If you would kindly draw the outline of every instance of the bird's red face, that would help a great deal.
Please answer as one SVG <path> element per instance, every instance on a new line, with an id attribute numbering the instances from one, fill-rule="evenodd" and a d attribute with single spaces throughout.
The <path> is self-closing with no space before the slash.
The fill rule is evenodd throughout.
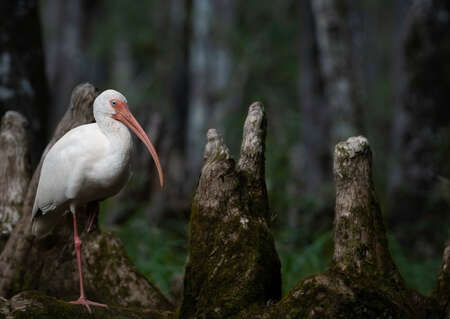
<path id="1" fill-rule="evenodd" d="M 118 99 L 110 99 L 110 105 L 114 108 L 115 112 L 111 117 L 119 121 L 120 121 L 132 130 L 141 141 L 145 144 L 154 160 L 158 171 L 161 186 L 163 186 L 163 175 L 161 167 L 157 153 L 153 145 L 149 139 L 145 132 L 135 118 L 131 113 L 126 103 Z"/>

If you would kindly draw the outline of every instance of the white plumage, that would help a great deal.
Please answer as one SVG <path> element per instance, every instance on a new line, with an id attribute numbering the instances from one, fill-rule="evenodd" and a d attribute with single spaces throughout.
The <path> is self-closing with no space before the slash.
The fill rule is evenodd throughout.
<path id="1" fill-rule="evenodd" d="M 100 200 L 115 195 L 121 190 L 128 180 L 132 147 L 131 136 L 127 128 L 122 124 L 118 122 L 116 135 L 121 136 L 115 141 L 110 141 L 111 137 L 102 132 L 98 124 L 94 123 L 80 126 L 67 132 L 49 151 L 43 162 L 33 210 L 33 234 L 41 237 L 50 232 L 60 216 L 68 210 L 71 203 L 81 206 L 95 200 Z M 43 215 L 37 217 L 38 212 Z"/>

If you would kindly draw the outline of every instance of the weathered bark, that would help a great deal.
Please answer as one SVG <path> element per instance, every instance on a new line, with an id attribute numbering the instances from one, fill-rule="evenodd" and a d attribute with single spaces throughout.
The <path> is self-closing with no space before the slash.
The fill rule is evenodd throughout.
<path id="1" fill-rule="evenodd" d="M 391 174 L 390 187 L 391 206 L 390 223 L 404 246 L 413 247 L 421 256 L 439 255 L 435 248 L 446 239 L 447 227 L 450 222 L 450 205 L 438 192 L 440 181 L 439 176 L 450 177 L 450 167 L 448 159 L 448 144 L 450 133 L 448 98 L 450 87 L 450 72 L 448 56 L 450 55 L 450 19 L 444 17 L 450 16 L 450 2 L 443 0 L 423 0 L 415 2 L 409 13 L 406 38 L 403 44 L 404 63 L 406 75 L 406 80 L 396 126 L 397 142 L 393 145 L 394 163 Z M 412 222 L 416 225 L 424 225 L 420 230 L 415 225 L 416 236 L 411 239 L 410 232 Z"/>
<path id="2" fill-rule="evenodd" d="M 367 140 L 361 136 L 336 144 L 334 162 L 334 173 L 336 185 L 336 201 L 334 229 L 334 239 L 335 243 L 333 259 L 334 267 L 340 271 L 345 272 L 349 270 L 354 274 L 361 275 L 365 273 L 378 274 L 390 278 L 396 282 L 402 282 L 389 252 L 385 230 L 379 205 L 377 201 L 373 184 L 371 171 L 372 161 L 371 151 Z"/>
<path id="3" fill-rule="evenodd" d="M 243 183 L 249 197 L 250 211 L 265 218 L 267 225 L 270 221 L 266 184 L 265 183 L 265 145 L 267 122 L 264 112 L 263 104 L 256 102 L 250 106 L 243 130 L 243 136 L 237 170 L 244 179 Z"/>
<path id="4" fill-rule="evenodd" d="M 55 229 L 54 234 L 41 240 L 31 237 L 31 210 L 39 178 L 40 167 L 47 151 L 63 134 L 72 128 L 93 121 L 92 103 L 97 95 L 95 88 L 89 84 L 82 84 L 75 88 L 71 98 L 70 106 L 59 125 L 42 158 L 39 166 L 36 170 L 30 183 L 24 205 L 23 216 L 7 244 L 0 258 L 0 267 L 3 271 L 0 275 L 0 295 L 8 298 L 23 290 L 37 289 L 47 294 L 63 299 L 77 298 L 79 285 L 71 233 L 72 227 L 69 214 L 65 220 Z M 110 234 L 102 233 L 97 230 L 91 233 L 82 232 L 81 236 L 83 243 L 82 256 L 84 263 L 85 288 L 88 296 L 94 299 L 105 302 L 110 305 L 146 307 L 156 311 L 165 311 L 171 309 L 171 305 L 158 289 L 151 284 L 145 277 L 138 272 L 128 259 L 120 242 Z M 78 218 L 81 230 L 85 228 L 87 216 L 82 214 Z M 92 203 L 88 209 L 98 209 L 98 203 Z"/>
<path id="5" fill-rule="evenodd" d="M 29 153 L 29 145 L 27 133 L 28 122 L 20 113 L 13 111 L 8 111 L 3 117 L 1 121 L 0 134 L 0 227 L 0 252 L 1 252 L 12 231 L 18 222 L 20 218 L 28 184 L 31 176 L 31 171 Z"/>
<path id="6" fill-rule="evenodd" d="M 361 91 L 358 83 L 358 66 L 356 62 L 358 58 L 354 49 L 355 34 L 357 29 L 355 26 L 356 23 L 354 5 L 351 0 L 313 0 L 312 4 L 316 25 L 321 68 L 324 78 L 325 90 L 327 97 L 327 101 L 330 106 L 333 121 L 331 124 L 331 133 L 332 145 L 340 140 L 362 132 L 362 108 Z"/>
<path id="7" fill-rule="evenodd" d="M 367 140 L 362 137 L 353 137 L 335 146 L 334 173 L 336 185 L 335 240 L 333 263 L 327 272 L 311 276 L 302 281 L 279 302 L 267 308 L 249 309 L 240 314 L 237 318 L 367 318 L 435 318 L 439 312 L 433 300 L 429 300 L 407 289 L 390 256 L 379 206 L 376 199 L 371 176 L 371 152 Z"/>
<path id="8" fill-rule="evenodd" d="M 438 280 L 437 287 L 433 293 L 433 295 L 438 301 L 442 311 L 442 313 L 446 315 L 445 319 L 450 319 L 450 241 L 447 243 L 443 253 L 441 269 Z"/>
<path id="9" fill-rule="evenodd" d="M 227 318 L 252 305 L 263 305 L 270 301 L 279 299 L 281 291 L 280 264 L 268 224 L 268 206 L 264 178 L 264 140 L 266 128 L 264 113 L 261 103 L 254 103 L 250 108 L 244 128 L 244 133 L 239 163 L 236 167 L 227 147 L 214 129 L 208 130 L 204 156 L 205 160 L 197 190 L 193 199 L 190 224 L 189 253 L 189 261 L 186 267 L 184 294 L 180 312 L 180 318 Z"/>
<path id="10" fill-rule="evenodd" d="M 41 31 L 36 0 L 20 0 L 16 1 L 0 1 L 0 12 L 5 13 L 0 22 L 0 116 L 8 110 L 16 110 L 25 116 L 30 123 L 31 137 L 31 154 L 33 162 L 37 162 L 44 146 L 44 142 L 47 138 L 47 122 L 49 98 L 44 66 L 45 66 L 41 38 Z"/>

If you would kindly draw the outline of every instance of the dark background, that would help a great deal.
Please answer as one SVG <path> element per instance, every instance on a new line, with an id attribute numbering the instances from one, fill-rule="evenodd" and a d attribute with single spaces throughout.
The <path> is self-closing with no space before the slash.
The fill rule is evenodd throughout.
<path id="1" fill-rule="evenodd" d="M 326 0 L 246 0 L 156 0 L 140 1 L 102 0 L 39 1 L 17 1 L 16 14 L 24 23 L 2 22 L 2 54 L 0 62 L 0 87 L 1 113 L 10 108 L 21 110 L 31 121 L 34 166 L 57 123 L 67 108 L 71 91 L 77 83 L 89 81 L 100 89 L 114 88 L 125 95 L 134 114 L 144 127 L 157 148 L 166 177 L 166 187 L 160 189 L 151 157 L 136 139 L 134 175 L 126 189 L 102 205 L 102 227 L 118 233 L 135 263 L 165 291 L 177 297 L 185 261 L 190 201 L 200 173 L 206 129 L 213 127 L 219 130 L 234 154 L 238 153 L 244 117 L 251 102 L 259 100 L 264 103 L 268 117 L 266 176 L 275 237 L 282 264 L 284 292 L 305 276 L 324 269 L 331 259 L 334 194 L 331 157 L 335 143 L 353 135 L 365 135 L 371 143 L 377 193 L 384 214 L 392 251 L 398 266 L 409 284 L 427 295 L 434 285 L 445 240 L 449 238 L 450 166 L 449 156 L 450 136 L 448 97 L 450 90 L 450 38 L 448 6 L 444 1 L 375 0 L 359 1 L 334 1 L 343 4 L 330 11 L 323 10 Z M 23 86 L 25 98 L 10 100 L 6 86 L 12 79 Z M 33 61 L 42 52 L 46 64 L 13 59 L 17 52 Z M 27 101 L 27 87 L 17 75 L 26 74 L 33 90 L 33 98 Z M 21 16 L 21 7 L 38 9 L 28 17 Z M 12 46 L 12 63 L 7 54 Z"/>

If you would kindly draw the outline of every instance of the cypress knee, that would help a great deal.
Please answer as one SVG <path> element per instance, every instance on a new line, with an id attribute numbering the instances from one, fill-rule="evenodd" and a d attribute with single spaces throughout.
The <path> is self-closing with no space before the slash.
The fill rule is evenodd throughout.
<path id="1" fill-rule="evenodd" d="M 264 110 L 261 103 L 255 103 L 250 106 L 248 115 L 245 122 L 239 164 L 235 165 L 229 150 L 216 130 L 210 129 L 207 134 L 207 141 L 204 153 L 204 164 L 192 205 L 189 234 L 189 261 L 186 268 L 184 294 L 179 318 L 227 318 L 252 305 L 263 305 L 270 301 L 280 299 L 281 289 L 280 264 L 268 223 L 268 204 L 264 173 L 264 152 L 266 125 Z"/>
<path id="2" fill-rule="evenodd" d="M 266 309 L 249 309 L 241 318 L 302 318 L 408 318 L 423 318 L 437 314 L 434 302 L 405 287 L 404 283 L 396 268 L 389 251 L 380 208 L 376 196 L 372 180 L 371 151 L 367 139 L 360 136 L 350 138 L 336 145 L 334 156 L 334 174 L 336 186 L 336 200 L 334 230 L 334 248 L 333 261 L 329 270 L 324 273 L 313 275 L 302 280 L 279 302 Z"/>
<path id="3" fill-rule="evenodd" d="M 29 152 L 29 143 L 27 133 L 28 121 L 20 113 L 13 111 L 6 112 L 1 121 L 0 134 L 0 218 L 0 253 L 4 246 L 12 231 L 18 222 L 22 212 L 22 208 L 27 187 L 31 176 L 31 172 Z"/>

